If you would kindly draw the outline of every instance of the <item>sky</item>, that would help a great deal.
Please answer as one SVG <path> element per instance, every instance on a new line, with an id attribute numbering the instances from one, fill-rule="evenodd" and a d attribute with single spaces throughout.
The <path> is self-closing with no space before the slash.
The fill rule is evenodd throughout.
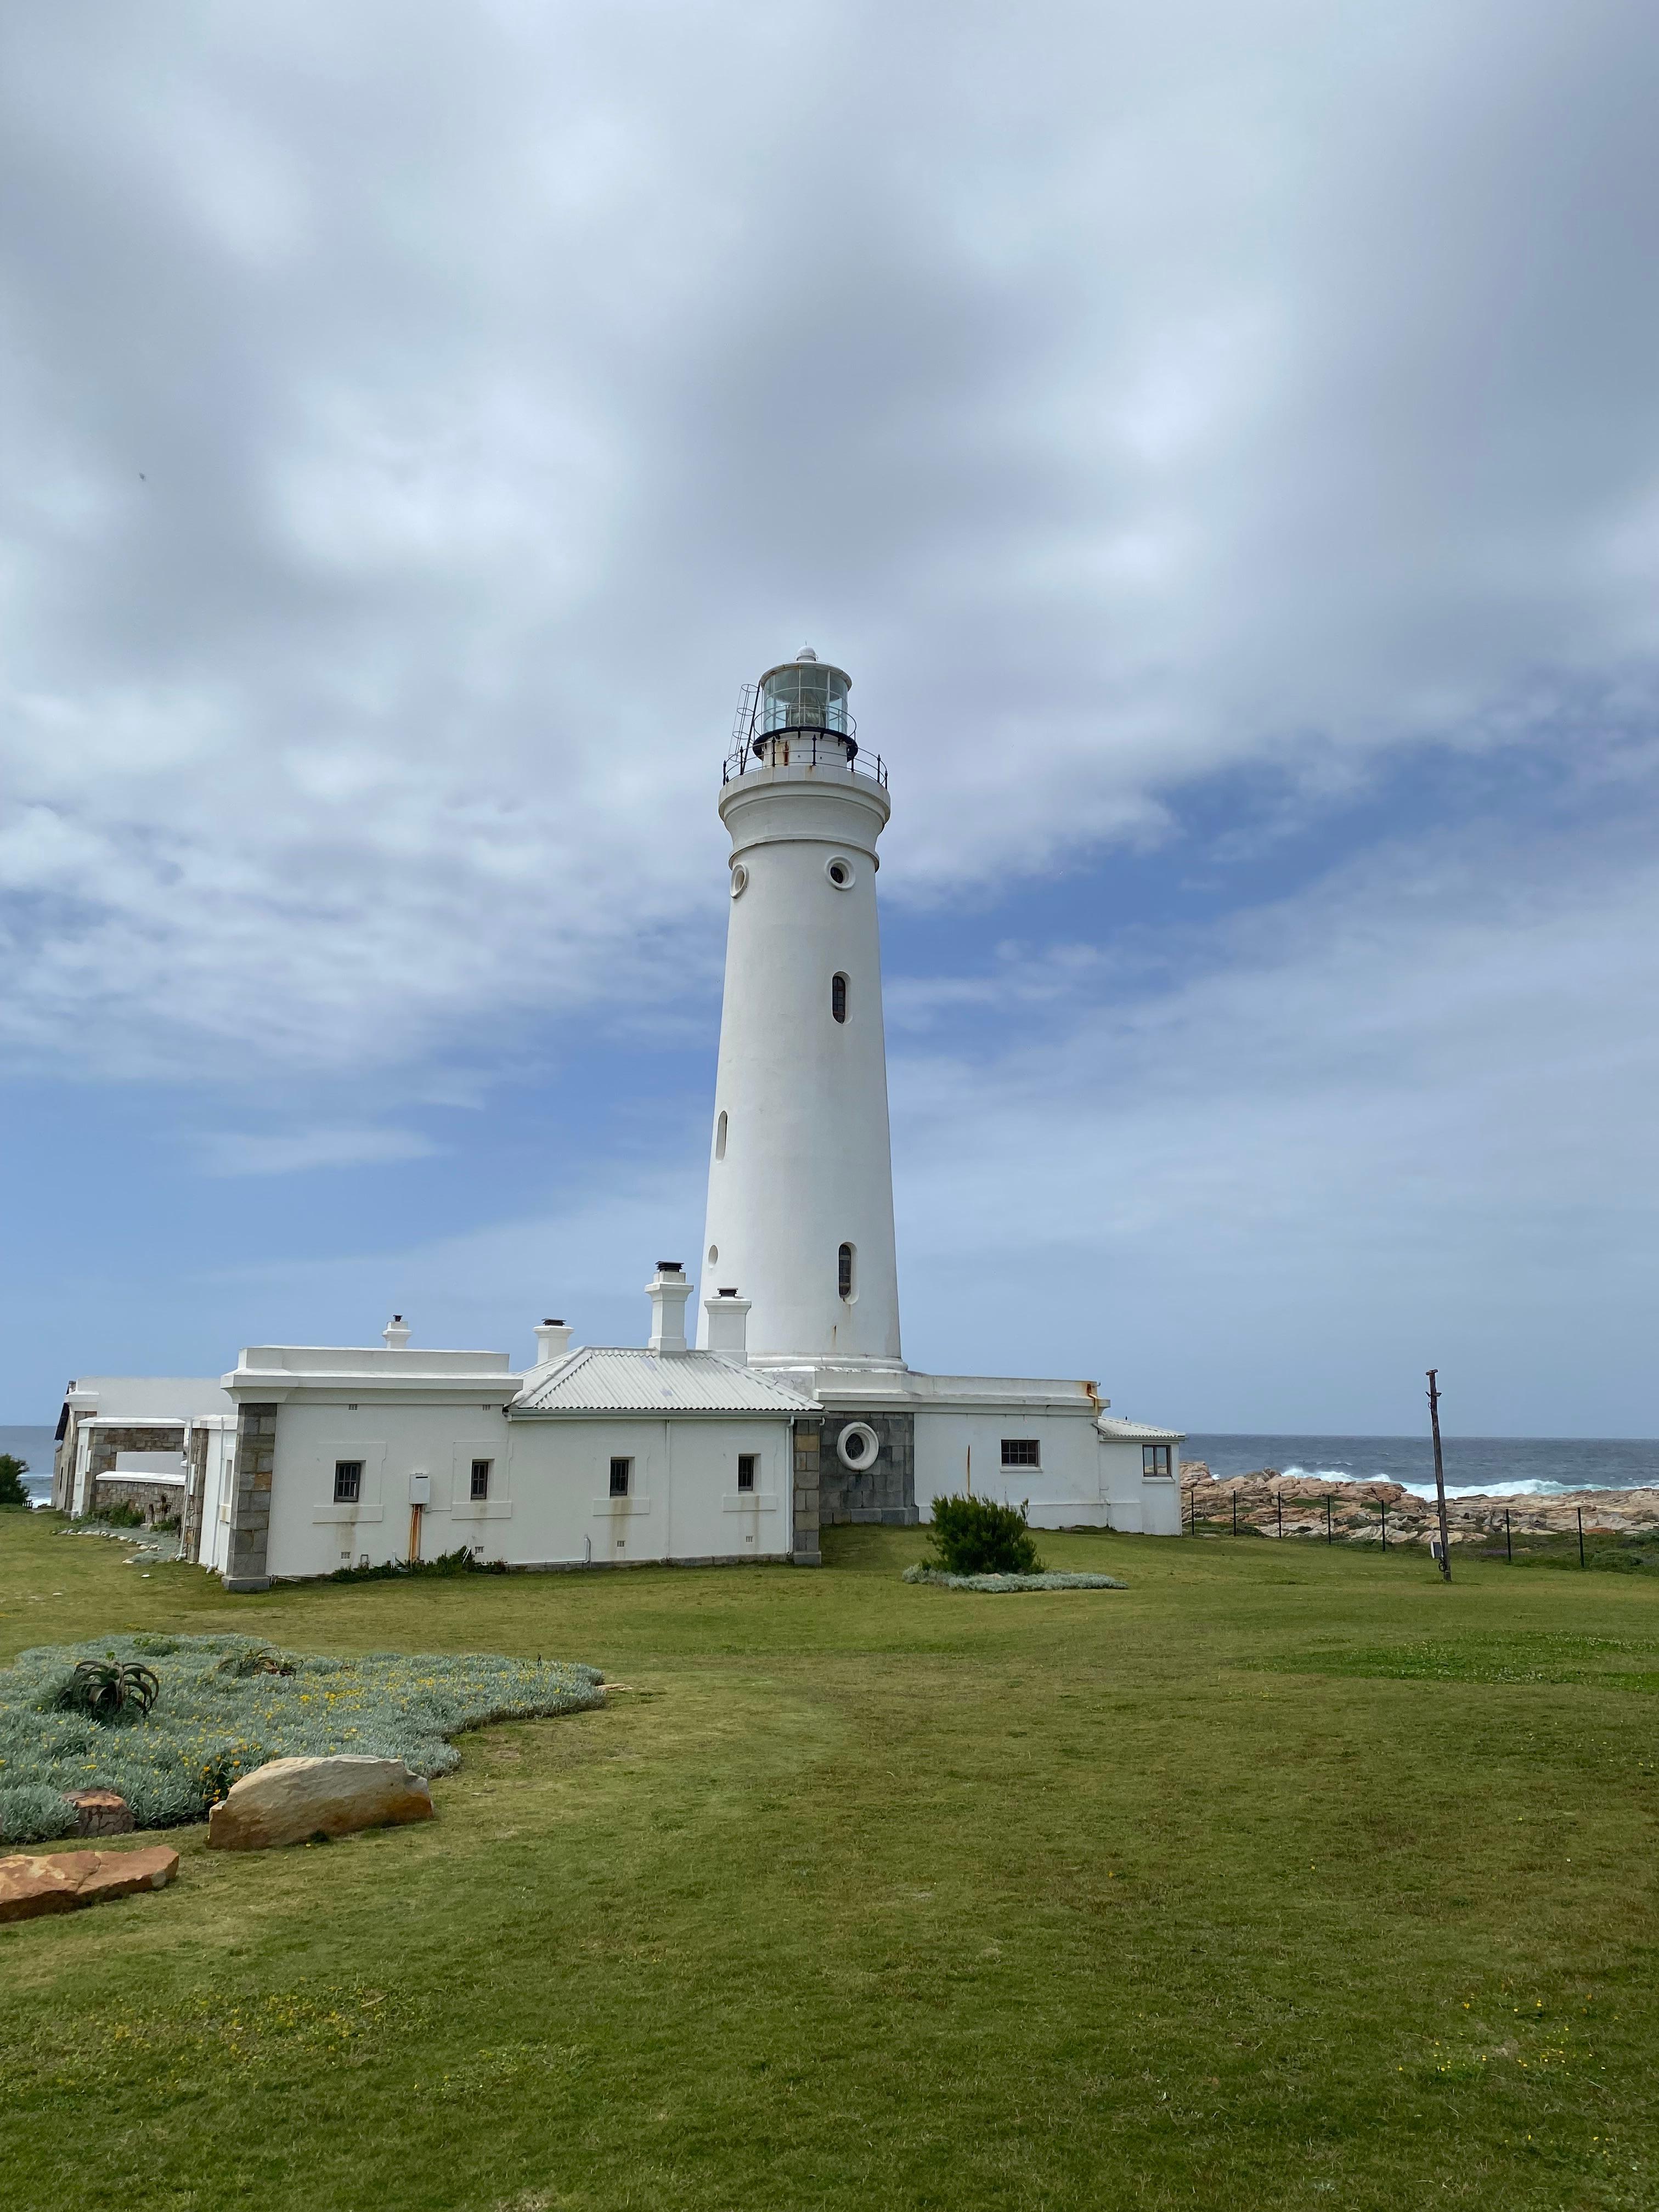
<path id="1" fill-rule="evenodd" d="M 82 0 L 9 22 L 0 116 L 0 1420 L 50 1420 L 72 1374 L 222 1371 L 246 1342 L 371 1341 L 395 1308 L 424 1341 L 529 1352 L 534 1320 L 561 1313 L 583 1341 L 641 1341 L 653 1261 L 699 1249 L 727 898 L 716 794 L 738 686 L 807 642 L 851 672 L 860 732 L 891 775 L 881 885 L 905 1354 L 933 1370 L 1091 1376 L 1121 1412 L 1197 1431 L 1413 1431 L 1431 1364 L 1462 1434 L 1658 1434 L 1659 1026 L 1659 25 L 1640 1 L 1403 0 L 1383 10 L 1281 0 L 1031 0 L 1028 5 L 363 0 L 262 10 Z"/>

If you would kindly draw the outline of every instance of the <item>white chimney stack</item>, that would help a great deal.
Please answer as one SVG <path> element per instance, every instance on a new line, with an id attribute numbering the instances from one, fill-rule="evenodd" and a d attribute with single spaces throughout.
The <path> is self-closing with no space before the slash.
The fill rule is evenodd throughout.
<path id="1" fill-rule="evenodd" d="M 394 1314 L 391 1322 L 382 1333 L 384 1341 L 389 1349 L 400 1350 L 408 1345 L 411 1332 L 404 1323 L 401 1314 Z"/>
<path id="2" fill-rule="evenodd" d="M 551 1364 L 562 1359 L 567 1353 L 572 1332 L 570 1327 L 562 1320 L 548 1318 L 537 1327 L 535 1333 L 538 1346 L 537 1365 Z"/>
<path id="3" fill-rule="evenodd" d="M 684 1309 L 693 1289 L 678 1261 L 658 1261 L 656 1275 L 645 1288 L 652 1304 L 653 1319 L 648 1349 L 657 1354 L 683 1354 L 689 1349 L 684 1330 Z"/>
<path id="4" fill-rule="evenodd" d="M 704 1342 L 708 1350 L 719 1354 L 734 1364 L 747 1364 L 746 1329 L 750 1302 L 739 1297 L 736 1288 L 720 1288 L 714 1297 L 702 1302 L 708 1322 Z"/>

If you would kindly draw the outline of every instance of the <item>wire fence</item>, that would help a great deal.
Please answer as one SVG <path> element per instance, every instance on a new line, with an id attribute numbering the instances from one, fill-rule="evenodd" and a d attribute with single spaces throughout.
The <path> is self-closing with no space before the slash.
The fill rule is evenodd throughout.
<path id="1" fill-rule="evenodd" d="M 1241 1503 L 1242 1492 L 1231 1490 L 1224 1511 L 1199 1511 L 1199 1501 L 1211 1486 L 1189 1485 L 1183 1488 L 1182 1532 L 1189 1537 L 1262 1538 L 1331 1544 L 1376 1541 L 1382 1550 L 1427 1551 L 1439 1541 L 1433 1504 L 1403 1510 L 1395 1503 L 1390 1528 L 1390 1503 L 1333 1491 L 1319 1498 L 1275 1492 L 1265 1505 L 1259 1494 Z M 1575 1557 L 1578 1567 L 1659 1568 L 1659 1529 L 1621 1531 L 1585 1527 L 1583 1508 L 1575 1508 L 1572 1528 L 1516 1528 L 1511 1509 L 1505 1508 L 1498 1528 L 1495 1517 L 1483 1528 L 1454 1529 L 1454 1552 L 1467 1556 L 1571 1565 Z M 1285 1528 L 1287 1503 L 1292 1526 Z"/>

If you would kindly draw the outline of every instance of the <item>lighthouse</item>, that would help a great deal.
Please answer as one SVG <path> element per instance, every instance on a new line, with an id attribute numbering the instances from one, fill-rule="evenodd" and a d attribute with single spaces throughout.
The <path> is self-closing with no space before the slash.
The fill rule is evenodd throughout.
<path id="1" fill-rule="evenodd" d="M 902 1371 L 876 878 L 878 839 L 891 811 L 882 761 L 860 746 L 848 702 L 851 678 L 807 649 L 745 688 L 718 803 L 730 840 L 730 911 L 703 1255 L 706 1289 L 735 1290 L 749 1303 L 748 1352 L 751 1362 Z"/>

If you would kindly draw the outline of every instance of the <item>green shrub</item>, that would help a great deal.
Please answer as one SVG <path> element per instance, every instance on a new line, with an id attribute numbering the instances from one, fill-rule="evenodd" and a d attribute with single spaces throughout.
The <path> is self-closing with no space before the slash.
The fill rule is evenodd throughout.
<path id="1" fill-rule="evenodd" d="M 930 1546 L 945 1571 L 954 1575 L 1041 1573 L 1043 1570 L 1023 1510 L 972 1496 L 949 1495 L 933 1500 Z"/>
<path id="2" fill-rule="evenodd" d="M 245 1635 L 190 1637 L 150 1633 L 26 1651 L 0 1675 L 0 1836 L 10 1843 L 71 1832 L 75 1822 L 65 1794 L 80 1787 L 107 1787 L 125 1798 L 142 1829 L 200 1820 L 240 1777 L 277 1757 L 349 1753 L 400 1759 L 427 1777 L 453 1771 L 460 1758 L 448 1740 L 465 1729 L 499 1721 L 581 1711 L 603 1703 L 600 1674 L 587 1666 L 478 1655 L 372 1654 L 344 1658 L 281 1652 Z M 153 1711 L 104 1726 L 59 1703 L 77 1661 L 149 1665 L 161 1687 Z"/>
<path id="3" fill-rule="evenodd" d="M 470 1547 L 464 1545 L 449 1553 L 439 1554 L 432 1559 L 414 1561 L 390 1560 L 376 1565 L 343 1567 L 332 1571 L 328 1579 L 337 1583 L 355 1583 L 424 1576 L 442 1577 L 472 1573 L 505 1574 L 508 1570 L 504 1561 L 484 1562 L 478 1558 Z"/>
<path id="4" fill-rule="evenodd" d="M 77 1823 L 76 1811 L 61 1791 L 47 1784 L 26 1784 L 0 1788 L 0 1843 L 9 1846 L 46 1842 L 76 1833 Z"/>
<path id="5" fill-rule="evenodd" d="M 84 1517 L 102 1525 L 114 1528 L 132 1528 L 143 1526 L 144 1518 L 142 1510 L 131 1501 L 120 1500 L 105 1504 L 94 1513 Z"/>
<path id="6" fill-rule="evenodd" d="M 27 1506 L 32 1503 L 21 1479 L 29 1471 L 27 1462 L 15 1454 L 0 1453 L 0 1506 Z"/>

